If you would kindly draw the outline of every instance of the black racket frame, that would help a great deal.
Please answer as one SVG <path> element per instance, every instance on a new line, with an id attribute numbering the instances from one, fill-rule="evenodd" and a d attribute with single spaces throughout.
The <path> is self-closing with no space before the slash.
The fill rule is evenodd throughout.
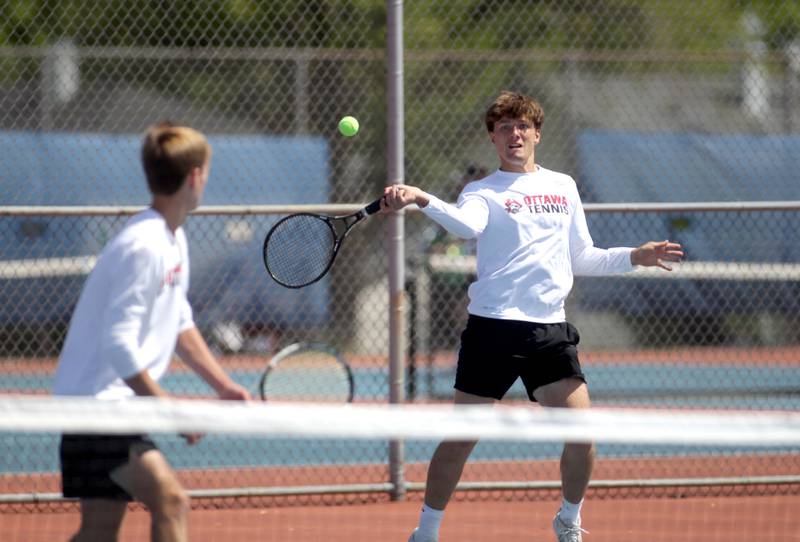
<path id="1" fill-rule="evenodd" d="M 287 288 L 296 289 L 311 285 L 322 279 L 331 269 L 344 239 L 354 226 L 368 216 L 379 211 L 381 197 L 358 211 L 349 215 L 333 216 L 306 212 L 289 215 L 283 218 L 273 225 L 265 237 L 262 249 L 262 255 L 265 268 L 272 279 L 282 286 Z M 274 232 L 286 221 L 295 219 L 301 216 L 308 216 L 322 221 L 329 227 L 334 240 L 328 264 L 318 276 L 312 280 L 299 284 L 288 284 L 276 277 L 269 265 L 267 254 L 268 244 Z M 337 232 L 337 225 L 340 225 Z"/>
<path id="2" fill-rule="evenodd" d="M 284 359 L 295 353 L 303 351 L 319 351 L 327 353 L 337 360 L 339 364 L 344 370 L 348 383 L 349 392 L 346 402 L 350 403 L 353 401 L 355 393 L 355 384 L 352 369 L 345 359 L 341 357 L 336 349 L 322 342 L 298 342 L 289 345 L 283 348 L 271 358 L 266 367 L 259 380 L 257 392 L 260 398 L 265 401 L 268 399 L 264 390 L 266 382 L 270 374 L 280 363 Z"/>

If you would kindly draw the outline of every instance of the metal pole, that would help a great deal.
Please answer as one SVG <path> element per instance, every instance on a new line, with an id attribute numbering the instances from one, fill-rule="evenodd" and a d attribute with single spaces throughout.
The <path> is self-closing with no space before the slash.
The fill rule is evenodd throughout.
<path id="1" fill-rule="evenodd" d="M 402 0 L 387 0 L 387 113 L 388 145 L 387 184 L 403 183 L 404 179 L 404 140 L 403 65 L 403 4 Z M 404 231 L 404 211 L 390 215 L 389 222 L 389 304 L 390 308 L 389 359 L 389 401 L 393 404 L 404 403 L 405 318 Z M 389 444 L 389 469 L 392 488 L 391 500 L 403 500 L 407 491 L 404 476 L 404 448 L 402 440 L 392 440 Z"/>

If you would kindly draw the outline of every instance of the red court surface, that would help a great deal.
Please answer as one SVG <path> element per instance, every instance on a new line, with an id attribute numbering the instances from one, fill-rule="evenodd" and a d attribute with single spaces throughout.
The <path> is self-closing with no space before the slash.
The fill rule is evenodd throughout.
<path id="1" fill-rule="evenodd" d="M 616 499 L 588 500 L 584 509 L 584 525 L 591 533 L 584 536 L 584 542 L 705 542 L 714 541 L 737 542 L 787 542 L 800 540 L 800 496 L 785 496 L 660 499 Z M 420 504 L 418 500 L 335 506 L 308 506 L 193 510 L 190 515 L 190 540 L 207 542 L 274 541 L 321 542 L 394 541 L 405 542 L 416 521 Z M 487 501 L 481 500 L 451 502 L 441 533 L 441 542 L 526 542 L 555 540 L 549 526 L 556 503 L 548 501 Z M 10 542 L 50 542 L 67 539 L 78 526 L 78 513 L 73 511 L 58 513 L 28 513 L 0 514 L 0 532 L 3 540 Z M 148 541 L 148 514 L 139 508 L 127 514 L 120 542 Z"/>
<path id="2" fill-rule="evenodd" d="M 799 475 L 797 454 L 785 453 L 781 454 L 745 454 L 729 456 L 708 456 L 692 455 L 664 458 L 598 458 L 592 477 L 593 483 L 615 480 L 638 480 L 643 481 L 690 478 L 730 478 Z M 291 467 L 265 467 L 180 470 L 179 475 L 184 486 L 189 489 L 205 489 L 240 487 L 288 487 L 385 483 L 389 478 L 387 465 L 377 464 Z M 466 464 L 461 480 L 465 482 L 504 481 L 557 481 L 559 477 L 558 460 L 536 461 L 471 461 Z M 725 486 L 711 484 L 688 489 L 668 490 L 646 485 L 623 487 L 614 491 L 619 497 L 630 497 L 696 494 L 712 496 L 723 495 L 772 494 L 764 491 L 752 491 L 750 486 L 759 487 L 764 484 L 733 485 Z M 60 475 L 56 473 L 0 475 L 0 494 L 41 493 L 60 493 Z M 410 482 L 425 482 L 427 464 L 407 463 L 403 466 L 405 479 Z M 793 488 L 800 495 L 800 483 L 781 485 Z M 330 498 L 324 502 L 336 502 L 342 499 Z M 0 504 L 0 514 L 4 511 Z"/>
<path id="3" fill-rule="evenodd" d="M 740 542 L 800 541 L 800 484 L 763 484 L 736 486 L 591 488 L 584 509 L 585 542 L 706 542 L 711 541 Z M 417 519 L 422 493 L 414 490 L 404 501 L 390 502 L 387 494 L 262 497 L 244 497 L 220 499 L 194 499 L 190 523 L 191 540 L 231 542 L 246 541 L 351 542 L 380 540 L 405 542 Z M 440 541 L 503 542 L 554 541 L 549 525 L 559 499 L 557 488 L 537 490 L 459 491 L 449 508 Z M 699 471 L 710 477 L 794 472 L 796 459 L 792 454 L 752 457 L 719 457 L 627 461 L 599 460 L 594 480 L 677 477 Z M 73 502 L 0 505 L 0 540 L 13 542 L 66 541 L 78 526 L 77 504 Z M 385 466 L 362 466 L 344 470 L 327 468 L 259 469 L 248 471 L 184 471 L 180 474 L 189 488 L 202 478 L 201 486 L 225 487 L 238 475 L 253 484 L 282 485 L 302 477 L 305 481 L 349 483 L 386 481 Z M 557 480 L 557 461 L 506 463 L 503 473 L 510 480 Z M 121 542 L 148 541 L 149 515 L 138 505 L 132 505 L 123 527 Z M 497 464 L 476 462 L 467 464 L 463 481 L 478 481 L 497 471 Z M 425 465 L 409 463 L 405 473 L 408 480 L 424 481 Z M 57 477 L 47 476 L 39 480 L 38 490 L 57 490 Z"/>

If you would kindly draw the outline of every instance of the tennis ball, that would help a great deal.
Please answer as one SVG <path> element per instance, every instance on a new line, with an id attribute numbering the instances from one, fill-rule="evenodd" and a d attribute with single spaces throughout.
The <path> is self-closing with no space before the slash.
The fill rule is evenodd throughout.
<path id="1" fill-rule="evenodd" d="M 341 134 L 347 137 L 352 137 L 358 132 L 359 128 L 359 123 L 357 119 L 351 116 L 345 116 L 340 120 L 338 124 L 338 128 Z"/>

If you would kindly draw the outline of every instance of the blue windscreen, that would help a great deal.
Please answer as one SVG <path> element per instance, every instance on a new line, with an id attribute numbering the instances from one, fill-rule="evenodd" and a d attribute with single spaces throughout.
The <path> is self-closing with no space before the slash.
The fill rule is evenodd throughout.
<path id="1" fill-rule="evenodd" d="M 320 325 L 328 317 L 329 285 L 326 280 L 302 290 L 290 291 L 273 283 L 262 267 L 261 246 L 265 233 L 278 216 L 238 216 L 192 216 L 185 225 L 191 258 L 191 298 L 199 324 L 210 324 L 219 319 L 231 319 L 247 324 L 260 324 L 259 319 L 282 325 Z M 148 205 L 150 198 L 140 161 L 141 135 L 5 132 L 0 133 L 0 205 Z M 326 139 L 306 136 L 218 135 L 208 137 L 212 148 L 211 174 L 202 205 L 316 204 L 330 201 L 329 149 Z M 0 219 L 2 238 L 1 260 L 34 260 L 48 258 L 65 258 L 97 254 L 122 223 L 89 217 L 4 217 Z M 9 279 L 0 290 L 0 321 L 39 320 L 64 321 L 77 298 L 84 276 L 68 276 L 33 279 Z"/>
<path id="2" fill-rule="evenodd" d="M 800 154 L 800 135 L 768 135 L 619 132 L 588 130 L 577 136 L 578 174 L 576 178 L 586 202 L 613 203 L 637 202 L 800 201 L 800 173 L 794 162 Z M 683 244 L 688 260 L 699 262 L 800 262 L 800 247 L 794 239 L 800 228 L 800 216 L 795 212 L 766 211 L 755 213 L 672 212 L 666 213 L 589 214 L 587 218 L 595 244 L 600 247 L 637 246 L 647 240 L 671 239 Z M 746 308 L 748 301 L 770 299 L 769 305 L 779 309 L 783 301 L 796 295 L 793 284 L 784 282 L 679 280 L 670 283 L 669 294 L 672 302 L 666 303 L 661 281 L 644 281 L 633 290 L 618 279 L 600 279 L 583 286 L 584 301 L 598 306 L 619 305 L 623 299 L 628 312 L 651 312 L 665 309 L 700 312 L 717 312 L 725 299 L 737 299 L 739 308 Z"/>

